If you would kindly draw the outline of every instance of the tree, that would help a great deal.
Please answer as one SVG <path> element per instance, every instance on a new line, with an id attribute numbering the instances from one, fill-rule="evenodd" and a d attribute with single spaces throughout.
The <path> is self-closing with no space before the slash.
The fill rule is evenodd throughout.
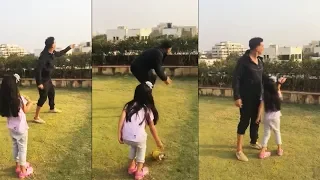
<path id="1" fill-rule="evenodd" d="M 230 53 L 230 54 L 226 59 L 226 61 L 237 61 L 241 56 L 240 57 L 239 53 Z"/>

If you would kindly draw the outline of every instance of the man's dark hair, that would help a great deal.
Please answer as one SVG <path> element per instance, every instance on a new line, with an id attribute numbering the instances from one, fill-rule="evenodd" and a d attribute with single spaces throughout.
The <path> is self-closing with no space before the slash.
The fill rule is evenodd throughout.
<path id="1" fill-rule="evenodd" d="M 47 48 L 47 49 L 51 48 L 54 43 L 55 40 L 54 37 L 48 37 L 45 41 L 45 48 Z"/>
<path id="2" fill-rule="evenodd" d="M 172 45 L 171 41 L 167 40 L 165 40 L 161 42 L 160 47 L 160 48 L 167 49 L 171 48 L 172 46 Z"/>
<path id="3" fill-rule="evenodd" d="M 253 50 L 260 45 L 261 42 L 263 42 L 263 39 L 259 37 L 255 37 L 255 38 L 250 39 L 249 44 L 250 50 Z"/>

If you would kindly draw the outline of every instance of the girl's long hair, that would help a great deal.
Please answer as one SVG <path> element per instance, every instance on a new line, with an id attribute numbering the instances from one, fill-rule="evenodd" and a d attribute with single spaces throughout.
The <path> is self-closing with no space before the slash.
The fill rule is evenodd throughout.
<path id="1" fill-rule="evenodd" d="M 0 94 L 0 115 L 3 117 L 17 117 L 21 107 L 21 100 L 19 91 L 15 76 L 5 76 L 2 81 L 1 85 Z"/>
<path id="2" fill-rule="evenodd" d="M 264 94 L 264 98 L 263 98 L 265 106 L 265 112 L 270 112 L 279 111 L 281 108 L 281 100 L 279 96 L 278 91 L 277 85 L 271 78 L 266 75 L 263 75 L 263 80 Z"/>
<path id="3" fill-rule="evenodd" d="M 148 124 L 150 120 L 150 109 L 153 114 L 154 118 L 153 121 L 155 125 L 156 125 L 159 118 L 158 112 L 155 106 L 154 101 L 152 94 L 152 90 L 147 84 L 143 83 L 137 86 L 135 90 L 134 98 L 125 105 L 124 109 L 126 113 L 126 122 L 131 122 L 131 117 L 136 114 L 143 108 L 145 112 L 145 116 L 140 124 L 141 125 L 145 120 Z"/>

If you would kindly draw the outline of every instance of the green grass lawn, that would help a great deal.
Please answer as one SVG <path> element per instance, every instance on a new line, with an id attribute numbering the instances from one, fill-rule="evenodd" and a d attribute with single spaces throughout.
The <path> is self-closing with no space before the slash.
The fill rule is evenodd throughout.
<path id="1" fill-rule="evenodd" d="M 269 149 L 272 150 L 272 157 L 262 160 L 257 158 L 259 151 L 248 148 L 249 140 L 249 131 L 247 130 L 245 137 L 244 151 L 249 158 L 249 162 L 241 162 L 237 160 L 235 156 L 236 138 L 236 132 L 239 116 L 239 111 L 233 104 L 233 99 L 212 97 L 201 97 L 199 100 L 199 149 L 200 168 L 199 173 L 200 179 L 207 180 L 211 179 L 218 180 L 258 180 L 268 180 L 266 179 L 283 180 L 294 179 L 299 180 L 320 179 L 320 140 L 319 136 L 320 132 L 320 115 L 319 106 L 307 105 L 303 105 L 283 104 L 281 124 L 281 129 L 284 152 L 284 157 L 276 157 L 276 146 L 273 134 L 269 141 Z M 263 125 L 261 125 L 259 134 L 262 139 L 263 134 Z"/>
<path id="2" fill-rule="evenodd" d="M 198 82 L 196 78 L 188 78 L 186 79 L 173 79 L 173 85 L 167 86 L 158 79 L 153 93 L 159 113 L 159 122 L 156 126 L 160 137 L 165 145 L 165 151 L 168 157 L 163 161 L 158 162 L 147 159 L 146 165 L 150 168 L 150 174 L 146 179 L 162 180 L 169 179 L 198 179 L 198 99 L 197 84 Z M 125 103 L 132 100 L 135 88 L 138 84 L 137 80 L 130 76 L 117 76 L 107 77 L 97 76 L 93 78 L 93 119 L 93 146 L 92 150 L 93 154 L 93 178 L 97 180 L 106 179 L 118 180 L 133 179 L 133 177 L 127 175 L 128 153 L 129 147 L 126 145 L 120 145 L 117 140 L 117 125 L 121 111 Z M 148 135 L 147 150 L 147 154 L 157 147 L 150 132 L 147 128 Z"/>
<path id="3" fill-rule="evenodd" d="M 43 108 L 41 116 L 46 122 L 46 124 L 36 124 L 31 121 L 33 119 L 35 111 L 35 105 L 27 115 L 29 127 L 29 135 L 27 161 L 33 165 L 35 172 L 32 179 L 39 180 L 62 180 L 66 179 L 75 180 L 86 180 L 91 178 L 91 90 L 86 90 L 56 89 L 56 107 L 64 111 L 59 114 L 51 114 L 47 113 L 49 107 L 46 102 Z M 1 117 L 0 136 L 0 180 L 12 180 L 16 179 L 14 163 L 12 156 L 12 144 L 6 124 L 6 119 Z M 24 88 L 20 89 L 21 93 L 29 96 L 32 100 L 36 101 L 38 97 L 38 92 L 35 88 Z"/>

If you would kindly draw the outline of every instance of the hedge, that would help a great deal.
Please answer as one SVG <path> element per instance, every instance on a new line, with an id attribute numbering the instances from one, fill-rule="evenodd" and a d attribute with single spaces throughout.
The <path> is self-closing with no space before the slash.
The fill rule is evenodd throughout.
<path id="1" fill-rule="evenodd" d="M 68 56 L 64 56 L 57 58 L 55 58 L 54 63 L 57 68 L 53 71 L 52 78 L 61 78 L 84 79 L 91 79 L 91 53 L 79 53 Z M 0 57 L 0 78 L 6 74 L 18 73 L 22 78 L 34 78 L 34 69 L 39 58 L 33 55 L 29 55 L 21 56 L 13 55 L 6 58 Z"/>
<path id="2" fill-rule="evenodd" d="M 286 90 L 295 91 L 316 92 L 320 92 L 320 61 L 305 60 L 300 63 L 295 61 L 279 62 L 264 62 L 264 73 L 267 74 L 274 75 L 278 77 L 284 76 L 288 79 L 281 89 Z M 215 62 L 212 66 L 208 67 L 205 63 L 199 63 L 199 86 L 205 86 L 228 87 L 232 87 L 232 74 L 236 64 L 236 60 L 229 60 L 227 61 L 219 62 Z"/>

